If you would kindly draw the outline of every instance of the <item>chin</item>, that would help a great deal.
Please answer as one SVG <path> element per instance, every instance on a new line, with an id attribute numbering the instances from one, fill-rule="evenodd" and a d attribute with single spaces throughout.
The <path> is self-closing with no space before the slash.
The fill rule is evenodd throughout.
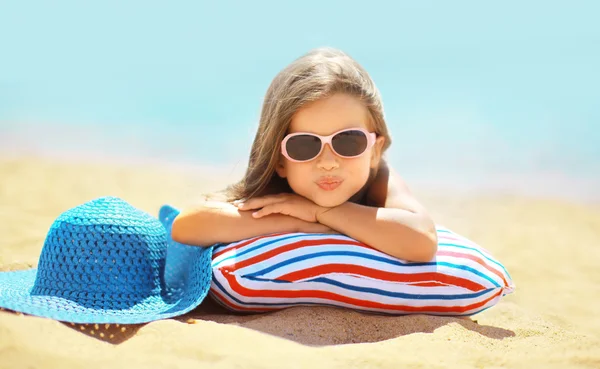
<path id="1" fill-rule="evenodd" d="M 338 206 L 344 203 L 349 199 L 347 198 L 341 198 L 340 199 L 339 194 L 322 194 L 319 196 L 317 196 L 311 200 L 318 205 L 324 207 L 333 207 Z"/>

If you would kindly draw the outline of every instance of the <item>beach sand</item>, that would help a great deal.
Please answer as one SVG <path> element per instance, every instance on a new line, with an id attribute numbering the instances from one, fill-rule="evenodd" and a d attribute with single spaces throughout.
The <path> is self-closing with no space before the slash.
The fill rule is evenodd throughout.
<path id="1" fill-rule="evenodd" d="M 436 317 L 423 315 L 384 317 L 325 307 L 300 307 L 267 314 L 244 316 L 227 313 L 207 299 L 199 308 L 184 316 L 140 325 L 76 325 L 4 311 L 0 311 L 0 368 L 150 368 L 528 368 L 600 368 L 600 210 L 596 207 L 545 199 L 529 199 L 509 196 L 441 195 L 422 194 L 416 191 L 432 212 L 436 221 L 472 239 L 487 249 L 505 265 L 516 283 L 516 291 L 491 309 L 469 318 Z M 224 173 L 216 174 L 204 168 L 191 171 L 183 168 L 85 162 L 68 162 L 31 157 L 11 158 L 0 159 L 0 271 L 35 268 L 47 232 L 54 219 L 63 211 L 99 196 L 118 196 L 154 215 L 164 202 L 183 208 L 195 202 L 203 191 L 217 189 L 232 178 Z"/>

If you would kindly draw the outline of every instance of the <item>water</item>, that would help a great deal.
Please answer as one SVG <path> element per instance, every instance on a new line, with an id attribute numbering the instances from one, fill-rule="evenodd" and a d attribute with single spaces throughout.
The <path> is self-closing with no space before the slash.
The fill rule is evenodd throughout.
<path id="1" fill-rule="evenodd" d="M 600 5 L 592 1 L 575 1 L 562 5 L 539 1 L 486 4 L 477 1 L 431 2 L 360 1 L 283 3 L 271 1 L 201 3 L 189 1 L 169 2 L 109 1 L 87 4 L 73 1 L 0 3 L 0 144 L 3 152 L 130 158 L 213 164 L 238 169 L 244 167 L 259 115 L 262 98 L 272 78 L 285 65 L 315 46 L 335 46 L 351 54 L 368 70 L 382 93 L 388 122 L 394 141 L 387 157 L 412 184 L 468 190 L 483 189 L 575 198 L 600 199 L 600 27 L 596 20 Z"/>

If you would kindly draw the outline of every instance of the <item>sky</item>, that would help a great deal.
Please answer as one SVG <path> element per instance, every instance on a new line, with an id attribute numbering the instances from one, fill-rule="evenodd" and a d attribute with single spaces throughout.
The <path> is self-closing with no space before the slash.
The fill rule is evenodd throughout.
<path id="1" fill-rule="evenodd" d="M 101 1 L 0 1 L 0 138 L 0 145 L 11 150 L 107 152 L 112 146 L 121 154 L 228 163 L 244 163 L 257 125 L 263 96 L 273 77 L 287 64 L 314 47 L 327 46 L 343 49 L 365 67 L 382 93 L 387 121 L 395 141 L 388 153 L 392 161 L 418 177 L 430 168 L 449 176 L 481 175 L 482 171 L 519 173 L 540 172 L 594 179 L 600 177 L 600 22 L 600 2 L 591 1 L 516 1 L 494 2 L 468 1 L 309 1 L 297 2 L 265 1 Z"/>

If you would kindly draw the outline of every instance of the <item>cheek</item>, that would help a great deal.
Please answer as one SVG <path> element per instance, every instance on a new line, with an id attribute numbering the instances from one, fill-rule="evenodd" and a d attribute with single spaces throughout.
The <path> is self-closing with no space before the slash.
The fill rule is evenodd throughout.
<path id="1" fill-rule="evenodd" d="M 308 186 L 312 177 L 312 169 L 310 165 L 298 163 L 289 163 L 286 169 L 287 179 L 290 186 L 295 192 L 302 194 L 304 188 Z"/>
<path id="2" fill-rule="evenodd" d="M 357 190 L 363 187 L 368 179 L 370 172 L 370 159 L 367 155 L 363 157 L 359 158 L 347 163 L 346 167 L 347 169 L 348 179 L 352 179 L 353 187 L 357 187 Z"/>

